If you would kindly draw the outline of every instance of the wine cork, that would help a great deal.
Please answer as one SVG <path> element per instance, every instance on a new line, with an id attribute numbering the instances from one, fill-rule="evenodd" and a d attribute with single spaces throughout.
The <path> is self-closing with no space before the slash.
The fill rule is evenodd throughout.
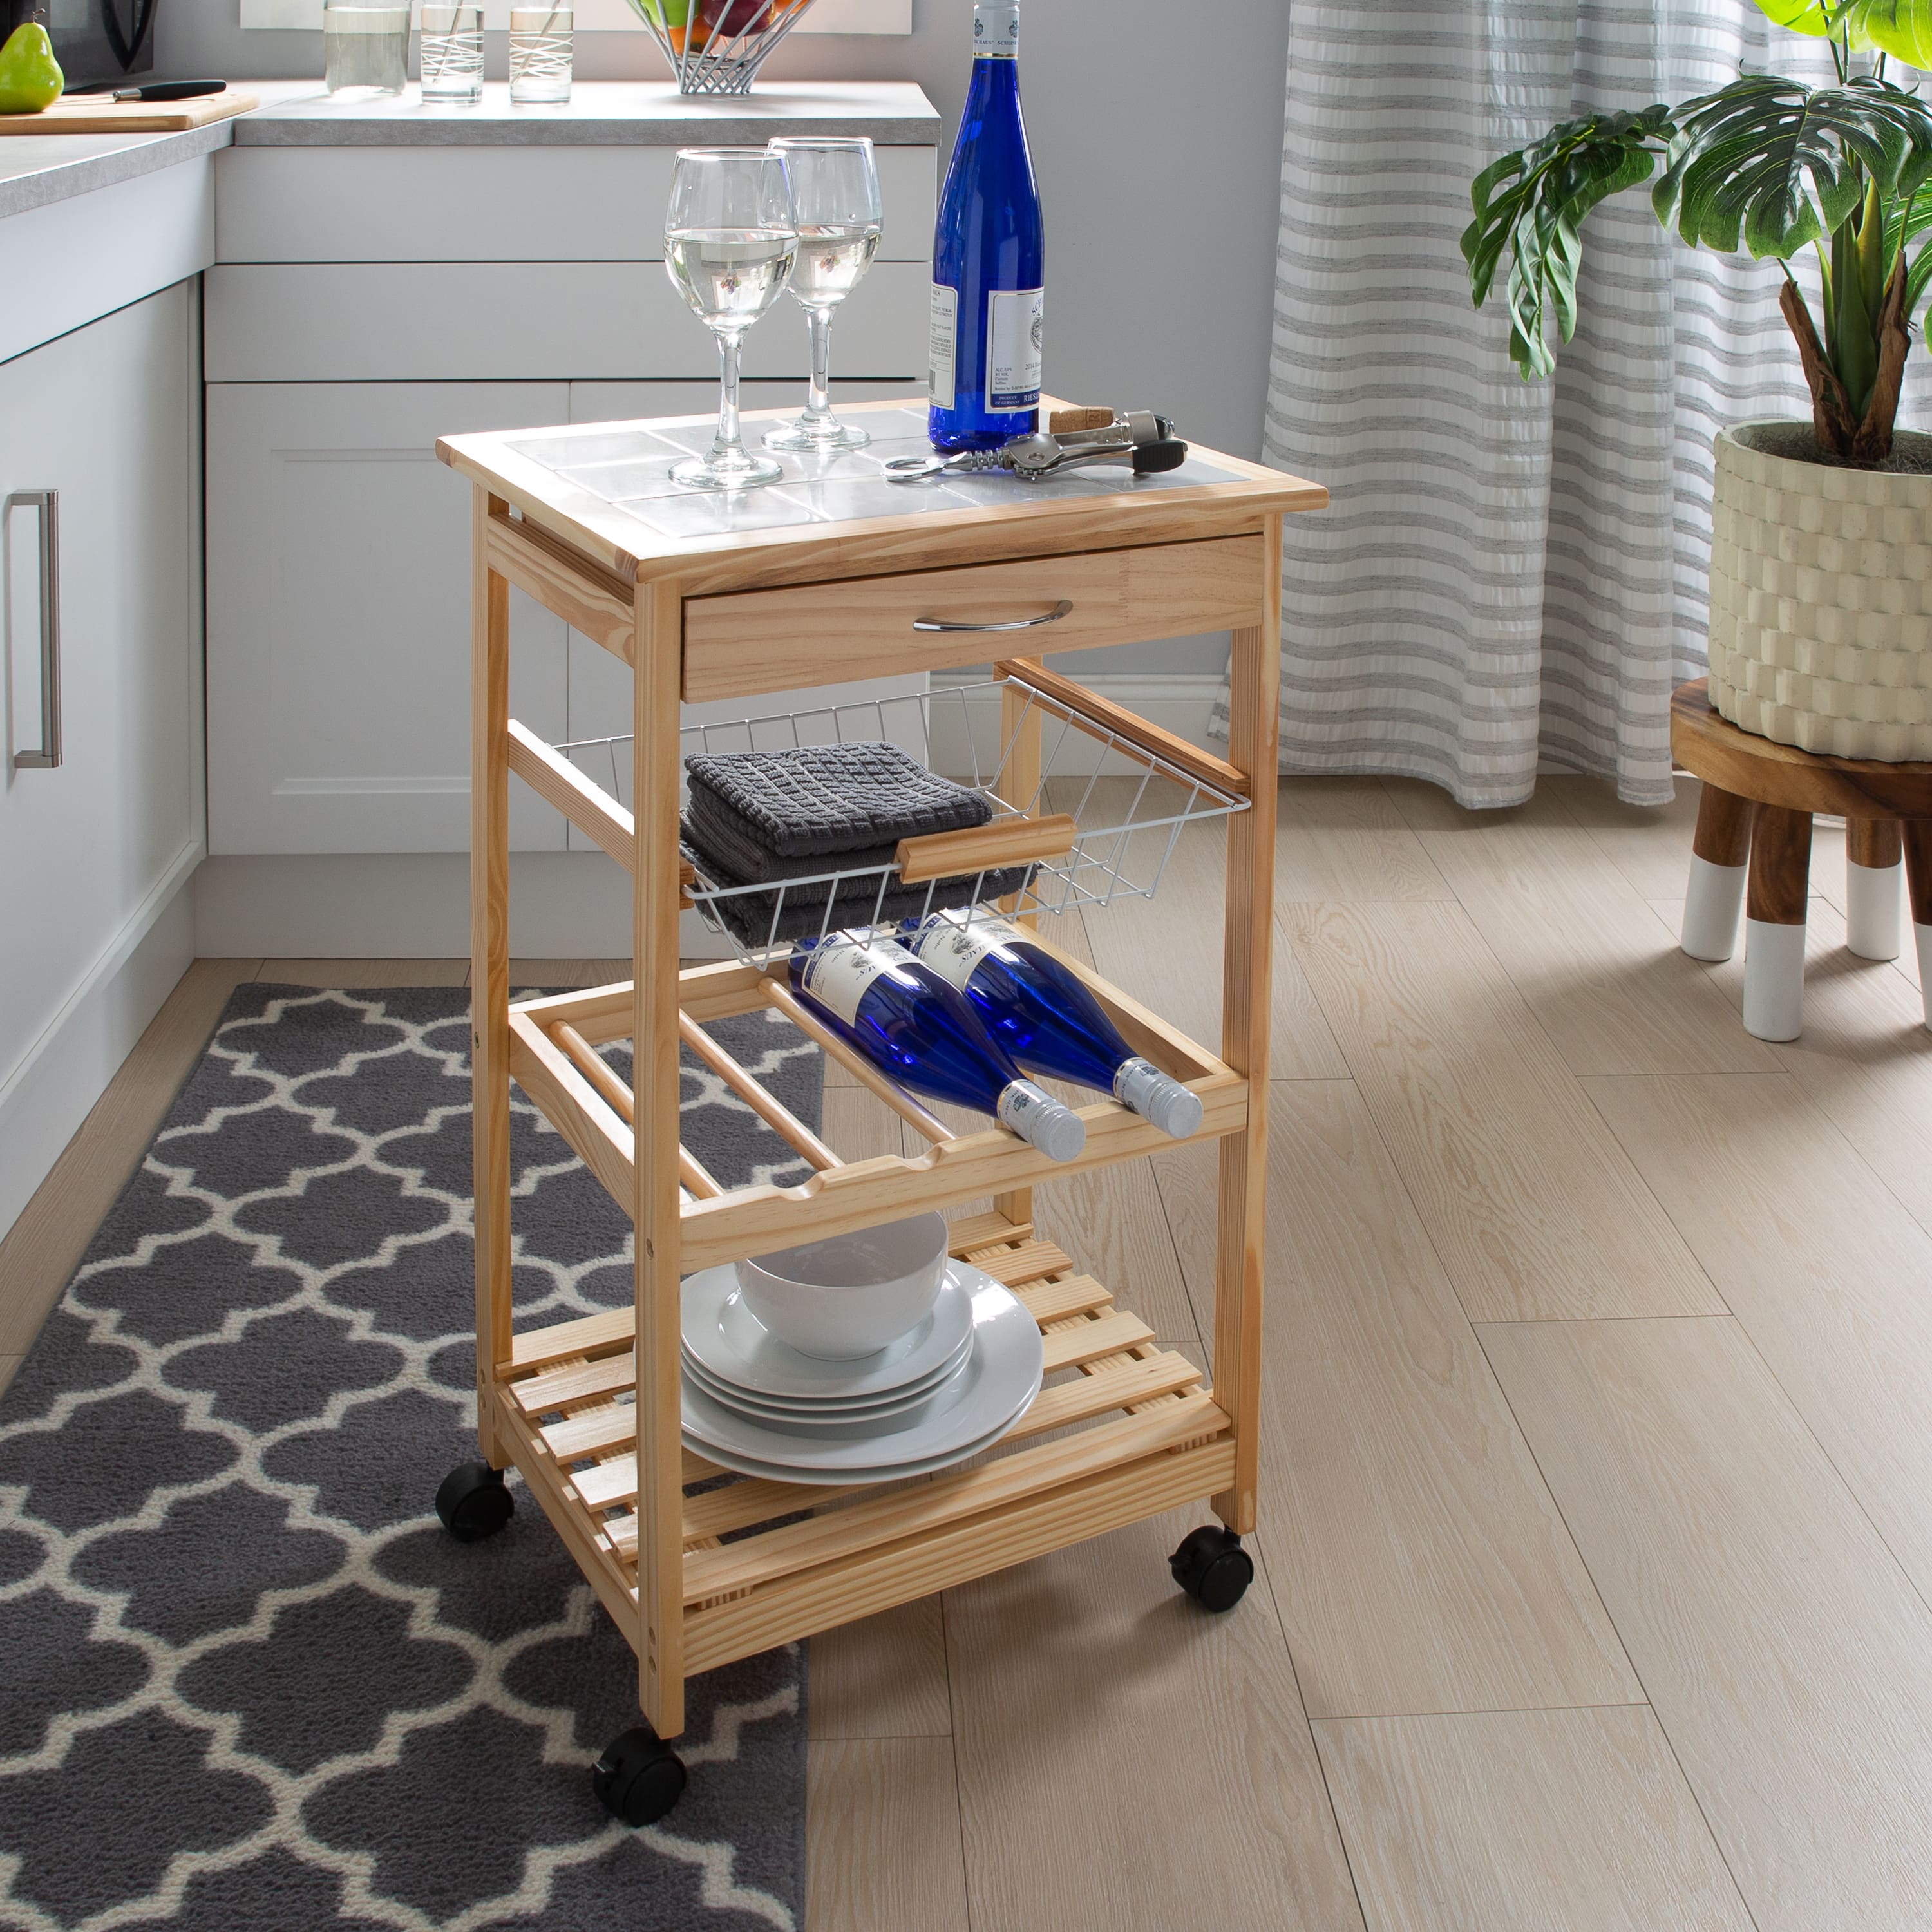
<path id="1" fill-rule="evenodd" d="M 1106 428 L 1115 421 L 1115 413 L 1112 409 L 1090 407 L 1068 409 L 1050 412 L 1047 427 L 1049 433 L 1055 434 Z"/>

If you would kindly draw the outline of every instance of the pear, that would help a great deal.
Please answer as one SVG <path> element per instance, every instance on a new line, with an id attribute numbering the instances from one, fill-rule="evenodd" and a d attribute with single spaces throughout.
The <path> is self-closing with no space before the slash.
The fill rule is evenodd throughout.
<path id="1" fill-rule="evenodd" d="M 45 26 L 30 20 L 17 27 L 0 48 L 0 114 L 38 113 L 61 96 L 65 79 L 55 56 Z"/>

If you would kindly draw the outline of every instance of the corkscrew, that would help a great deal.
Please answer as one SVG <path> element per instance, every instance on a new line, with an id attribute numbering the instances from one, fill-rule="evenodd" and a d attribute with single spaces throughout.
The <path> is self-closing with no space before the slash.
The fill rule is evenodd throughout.
<path id="1" fill-rule="evenodd" d="M 1170 419 L 1150 411 L 1116 412 L 1092 410 L 1061 411 L 1050 416 L 1048 429 L 1014 439 L 994 449 L 891 459 L 884 466 L 886 476 L 894 482 L 913 482 L 947 476 L 1006 472 L 1028 482 L 1042 482 L 1075 469 L 1100 464 L 1128 465 L 1140 476 L 1177 469 L 1186 459 L 1188 448 Z"/>

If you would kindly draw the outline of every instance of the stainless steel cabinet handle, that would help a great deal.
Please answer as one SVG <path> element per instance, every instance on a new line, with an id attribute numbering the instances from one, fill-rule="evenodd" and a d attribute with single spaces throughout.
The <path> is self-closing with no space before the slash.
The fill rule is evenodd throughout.
<path id="1" fill-rule="evenodd" d="M 38 512 L 39 539 L 40 742 L 38 750 L 14 752 L 12 761 L 18 769 L 52 769 L 62 764 L 61 701 L 61 637 L 59 609 L 58 490 L 50 489 L 14 492 L 5 498 L 4 511 L 31 508 Z"/>
<path id="2" fill-rule="evenodd" d="M 916 632 L 939 633 L 968 632 L 973 633 L 1010 632 L 1042 626 L 1060 620 L 1071 614 L 1074 608 L 1072 602 L 1062 599 L 1052 611 L 1034 618 L 1000 623 L 982 623 L 952 622 L 926 618 L 915 619 L 913 627 Z"/>

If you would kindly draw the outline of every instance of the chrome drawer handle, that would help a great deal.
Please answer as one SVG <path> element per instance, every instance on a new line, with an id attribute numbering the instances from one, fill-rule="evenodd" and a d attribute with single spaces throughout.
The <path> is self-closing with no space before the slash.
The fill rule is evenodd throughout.
<path id="1" fill-rule="evenodd" d="M 14 492 L 6 497 L 3 509 L 9 514 L 16 508 L 34 509 L 38 513 L 39 543 L 40 743 L 37 750 L 14 752 L 13 763 L 17 769 L 52 769 L 62 764 L 61 702 L 61 637 L 59 609 L 58 490 L 51 489 Z"/>
<path id="2" fill-rule="evenodd" d="M 931 633 L 989 633 L 1014 632 L 1046 625 L 1059 620 L 1070 614 L 1075 607 L 1070 601 L 1061 600 L 1053 610 L 1037 617 L 999 623 L 961 622 L 925 618 L 916 618 L 912 626 L 916 632 Z"/>

